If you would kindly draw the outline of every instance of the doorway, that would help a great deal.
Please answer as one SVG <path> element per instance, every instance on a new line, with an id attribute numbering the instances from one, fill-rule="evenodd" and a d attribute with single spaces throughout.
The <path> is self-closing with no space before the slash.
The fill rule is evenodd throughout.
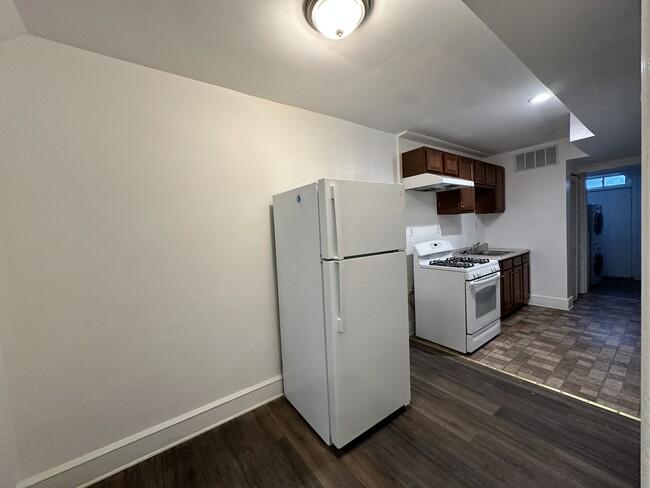
<path id="1" fill-rule="evenodd" d="M 600 245 L 602 249 L 603 261 L 602 274 L 607 277 L 633 278 L 632 261 L 632 193 L 631 188 L 620 188 L 588 193 L 588 203 L 602 206 L 603 224 Z"/>

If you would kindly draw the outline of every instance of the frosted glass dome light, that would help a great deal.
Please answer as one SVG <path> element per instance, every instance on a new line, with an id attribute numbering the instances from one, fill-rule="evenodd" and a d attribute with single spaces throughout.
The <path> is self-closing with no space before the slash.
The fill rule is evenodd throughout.
<path id="1" fill-rule="evenodd" d="M 305 14 L 309 23 L 326 37 L 330 39 L 336 40 L 345 38 L 357 28 L 363 21 L 370 9 L 370 0 L 307 0 L 305 7 Z"/>
<path id="2" fill-rule="evenodd" d="M 553 96 L 551 93 L 545 92 L 537 95 L 528 100 L 530 102 L 528 103 L 536 104 L 541 103 L 548 100 Z"/>

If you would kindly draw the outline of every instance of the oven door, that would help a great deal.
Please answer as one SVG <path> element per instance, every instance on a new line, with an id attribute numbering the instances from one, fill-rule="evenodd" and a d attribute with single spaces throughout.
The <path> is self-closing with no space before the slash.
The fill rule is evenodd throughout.
<path id="1" fill-rule="evenodd" d="M 466 310 L 467 334 L 472 334 L 498 319 L 500 316 L 500 273 L 497 272 L 471 281 L 466 282 Z"/>

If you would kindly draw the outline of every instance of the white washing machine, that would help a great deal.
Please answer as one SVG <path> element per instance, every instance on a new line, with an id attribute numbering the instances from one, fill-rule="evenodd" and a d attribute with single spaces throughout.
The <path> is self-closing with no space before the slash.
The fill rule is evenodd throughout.
<path id="1" fill-rule="evenodd" d="M 603 211 L 601 205 L 591 204 L 588 207 L 589 245 L 593 245 L 600 244 L 604 223 Z"/>
<path id="2" fill-rule="evenodd" d="M 589 285 L 592 286 L 599 284 L 602 280 L 602 275 L 604 263 L 601 246 L 597 244 L 598 245 L 592 245 L 589 247 L 590 251 L 590 257 L 589 261 L 590 267 L 590 272 Z"/>

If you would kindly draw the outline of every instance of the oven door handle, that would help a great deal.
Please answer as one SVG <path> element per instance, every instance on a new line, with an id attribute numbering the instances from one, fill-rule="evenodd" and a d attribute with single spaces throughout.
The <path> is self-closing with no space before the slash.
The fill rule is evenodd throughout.
<path id="1" fill-rule="evenodd" d="M 500 273 L 495 273 L 484 277 L 473 280 L 467 283 L 467 289 L 471 290 L 472 289 L 476 288 L 500 279 Z"/>

